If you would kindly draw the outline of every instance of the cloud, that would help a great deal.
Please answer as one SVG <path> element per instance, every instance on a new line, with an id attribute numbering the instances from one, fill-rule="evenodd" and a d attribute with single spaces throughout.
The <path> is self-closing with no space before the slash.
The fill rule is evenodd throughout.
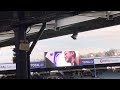
<path id="1" fill-rule="evenodd" d="M 105 50 L 101 48 L 81 48 L 83 49 L 79 49 L 79 54 L 82 55 L 90 53 L 91 53 L 104 52 Z"/>

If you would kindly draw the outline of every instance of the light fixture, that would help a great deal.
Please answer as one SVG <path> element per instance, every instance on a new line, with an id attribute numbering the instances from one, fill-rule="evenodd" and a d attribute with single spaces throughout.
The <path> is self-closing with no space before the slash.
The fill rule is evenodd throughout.
<path id="1" fill-rule="evenodd" d="M 75 41 L 77 38 L 78 33 L 76 32 L 75 31 L 71 37 L 71 39 L 72 37 Z"/>

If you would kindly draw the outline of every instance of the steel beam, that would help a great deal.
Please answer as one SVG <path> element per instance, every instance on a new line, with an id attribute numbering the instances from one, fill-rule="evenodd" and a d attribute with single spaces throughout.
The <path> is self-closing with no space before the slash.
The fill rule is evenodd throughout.
<path id="1" fill-rule="evenodd" d="M 37 42 L 40 38 L 46 26 L 46 22 L 44 23 L 43 24 L 40 30 L 37 34 L 37 35 L 32 44 L 29 51 L 27 53 L 27 61 L 28 73 L 28 79 L 30 79 L 30 71 L 31 73 L 30 64 L 30 55 L 35 46 Z"/>
<path id="2" fill-rule="evenodd" d="M 27 16 L 26 19 L 22 21 L 18 21 L 16 20 L 10 24 L 5 26 L 1 26 L 0 28 L 0 32 L 8 31 L 13 30 L 13 29 L 23 25 L 28 25 L 28 26 L 40 23 L 47 22 L 48 22 L 57 18 L 64 17 L 66 17 L 63 15 L 67 15 L 71 16 L 76 12 L 74 11 L 55 11 L 57 12 L 52 12 L 48 14 L 43 14 L 42 16 L 32 17 L 31 17 L 27 19 Z M 81 13 L 80 11 L 79 13 Z"/>
<path id="3" fill-rule="evenodd" d="M 44 22 L 40 30 L 37 34 L 36 37 L 33 42 L 31 46 L 30 45 L 30 49 L 28 53 L 30 55 L 35 46 L 37 42 L 40 38 L 46 26 L 46 22 Z"/>

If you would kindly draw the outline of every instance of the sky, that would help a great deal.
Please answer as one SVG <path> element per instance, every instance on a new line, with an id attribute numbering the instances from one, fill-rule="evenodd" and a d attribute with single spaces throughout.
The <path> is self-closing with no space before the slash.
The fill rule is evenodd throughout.
<path id="1" fill-rule="evenodd" d="M 37 61 L 38 60 L 42 60 L 44 58 L 44 54 L 43 52 L 51 51 L 55 51 L 70 50 L 80 51 L 80 54 L 86 54 L 92 52 L 102 52 L 106 50 L 113 49 L 113 48 L 116 49 L 120 49 L 120 25 L 116 25 L 118 26 L 115 26 L 104 28 L 88 31 L 79 33 L 77 37 L 77 40 L 73 40 L 70 36 L 73 34 L 58 37 L 54 38 L 46 39 L 38 41 L 31 55 L 31 60 Z M 0 63 L 8 62 L 12 62 L 12 58 L 13 54 L 12 49 L 14 46 L 10 46 L 6 47 L 0 48 L 0 59 L 1 57 Z"/>
<path id="2" fill-rule="evenodd" d="M 70 36 L 73 34 L 58 37 L 44 40 L 39 41 L 36 46 L 35 48 L 38 48 L 42 50 L 42 51 L 46 50 L 44 51 L 54 51 L 67 49 L 74 50 L 94 49 L 99 50 L 108 50 L 114 48 L 120 48 L 120 25 L 116 26 L 110 27 L 94 30 L 88 31 L 79 33 L 77 37 L 77 40 L 73 40 Z"/>

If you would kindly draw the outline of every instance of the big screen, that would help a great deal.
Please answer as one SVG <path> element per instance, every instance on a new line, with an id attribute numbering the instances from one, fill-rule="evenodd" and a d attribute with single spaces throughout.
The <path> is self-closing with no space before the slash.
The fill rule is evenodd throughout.
<path id="1" fill-rule="evenodd" d="M 57 67 L 72 66 L 76 66 L 80 65 L 80 60 L 79 56 L 78 51 L 59 51 L 51 52 L 53 51 L 49 52 L 45 52 L 45 55 L 46 67 Z"/>

